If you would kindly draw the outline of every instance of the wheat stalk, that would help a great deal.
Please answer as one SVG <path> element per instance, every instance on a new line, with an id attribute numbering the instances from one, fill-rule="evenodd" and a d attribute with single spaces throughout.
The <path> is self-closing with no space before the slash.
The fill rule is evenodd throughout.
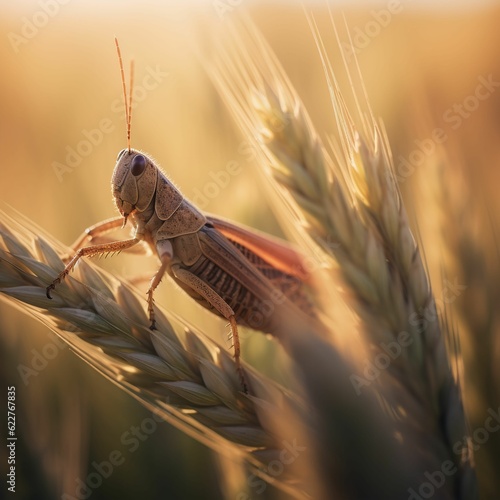
<path id="1" fill-rule="evenodd" d="M 350 116 L 313 20 L 310 19 L 327 78 L 338 128 L 338 141 L 333 143 L 333 159 L 328 155 L 299 98 L 266 43 L 249 22 L 242 23 L 217 47 L 220 54 L 216 67 L 210 69 L 212 77 L 232 110 L 239 125 L 258 150 L 264 173 L 284 203 L 292 225 L 337 263 L 345 283 L 355 299 L 356 311 L 363 320 L 367 339 L 374 354 L 380 351 L 381 344 L 395 341 L 403 331 L 411 337 L 411 345 L 392 361 L 384 375 L 391 374 L 393 387 L 406 390 L 406 399 L 389 401 L 394 407 L 401 403 L 399 417 L 414 421 L 415 442 L 425 438 L 432 450 L 423 461 L 428 470 L 439 470 L 446 460 L 452 460 L 459 472 L 448 492 L 470 499 L 475 495 L 475 480 L 469 448 L 457 456 L 453 445 L 462 442 L 468 431 L 459 388 L 451 369 L 442 328 L 418 247 L 410 229 L 393 172 L 392 161 L 386 137 L 369 110 L 363 113 L 359 107 L 360 127 Z"/>
<path id="2" fill-rule="evenodd" d="M 441 150 L 420 171 L 423 193 L 422 208 L 436 215 L 431 221 L 435 224 L 429 230 L 433 241 L 441 241 L 439 247 L 444 256 L 438 269 L 447 279 L 447 283 L 455 282 L 465 289 L 465 294 L 451 296 L 452 300 L 447 300 L 449 309 L 460 325 L 460 340 L 463 347 L 463 364 L 458 364 L 463 378 L 465 373 L 465 405 L 470 416 L 471 426 L 474 430 L 482 427 L 490 409 L 498 409 L 499 379 L 498 364 L 495 359 L 499 344 L 497 334 L 499 321 L 498 306 L 500 297 L 498 251 L 495 219 L 488 206 L 478 202 L 483 196 L 473 179 L 468 178 L 459 147 L 455 145 L 449 152 Z M 477 455 L 478 482 L 485 497 L 493 497 L 498 489 L 494 474 L 495 466 L 500 450 L 498 439 L 490 439 Z"/>
<path id="3" fill-rule="evenodd" d="M 198 331 L 177 316 L 158 311 L 158 331 L 151 331 L 141 299 L 132 287 L 98 269 L 90 262 L 82 262 L 51 301 L 45 296 L 45 287 L 64 265 L 59 256 L 64 253 L 65 247 L 18 214 L 14 218 L 0 211 L 0 296 L 47 325 L 92 367 L 167 421 L 229 459 L 244 461 L 250 469 L 250 473 L 262 478 L 296 498 L 328 498 L 342 494 L 341 479 L 347 473 L 336 458 L 353 450 L 353 440 L 345 441 L 345 425 L 355 428 L 360 439 L 371 434 L 371 445 L 356 453 L 356 464 L 375 464 L 382 445 L 388 453 L 381 474 L 358 481 L 366 492 L 375 489 L 390 497 L 396 481 L 386 481 L 396 466 L 409 477 L 412 469 L 400 446 L 397 450 L 391 431 L 371 392 L 358 399 L 346 385 L 352 369 L 332 347 L 300 325 L 290 326 L 286 340 L 288 350 L 301 369 L 306 393 L 297 388 L 299 395 L 290 393 L 249 368 L 245 369 L 251 391 L 250 395 L 242 394 L 232 356 L 208 340 Z M 269 464 L 279 464 L 286 444 L 299 442 L 303 456 L 277 477 L 269 473 Z M 326 430 L 336 436 L 337 445 L 325 453 L 318 453 Z M 326 464 L 330 467 L 326 482 L 317 477 L 315 467 Z M 372 419 L 356 421 L 355 415 L 370 414 Z"/>
<path id="4" fill-rule="evenodd" d="M 45 288 L 64 266 L 58 254 L 63 254 L 64 247 L 24 218 L 22 223 L 0 211 L 0 291 L 2 296 L 46 324 L 90 365 L 166 420 L 216 451 L 237 460 L 244 460 L 255 474 L 282 489 L 295 498 L 308 498 L 306 493 L 288 473 L 276 478 L 266 473 L 267 464 L 279 458 L 283 446 L 275 431 L 279 415 L 292 409 L 299 414 L 305 410 L 299 400 L 269 380 L 247 368 L 246 372 L 252 391 L 251 397 L 242 393 L 231 354 L 220 348 L 187 323 L 171 314 L 167 315 L 158 310 L 158 331 L 150 331 L 142 299 L 132 287 L 100 270 L 87 261 L 79 265 L 73 276 L 60 287 L 60 292 L 50 301 L 45 295 Z"/>

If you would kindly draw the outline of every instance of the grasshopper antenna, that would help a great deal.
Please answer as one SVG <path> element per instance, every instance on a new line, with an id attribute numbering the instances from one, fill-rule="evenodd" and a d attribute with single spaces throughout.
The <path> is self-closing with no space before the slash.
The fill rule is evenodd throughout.
<path id="1" fill-rule="evenodd" d="M 132 60 L 130 64 L 130 80 L 129 87 L 130 93 L 127 99 L 127 93 L 123 63 L 121 52 L 117 38 L 115 36 L 115 43 L 117 51 L 119 62 L 122 85 L 123 91 L 126 117 L 127 147 L 130 154 L 131 150 L 131 129 L 132 107 L 132 98 L 134 78 L 134 61 Z"/>

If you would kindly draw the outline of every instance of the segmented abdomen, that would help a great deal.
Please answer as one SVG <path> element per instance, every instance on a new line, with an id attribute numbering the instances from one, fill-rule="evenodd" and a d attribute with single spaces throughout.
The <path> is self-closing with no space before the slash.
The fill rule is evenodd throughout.
<path id="1" fill-rule="evenodd" d="M 220 267 L 228 261 L 217 263 L 213 251 L 214 247 L 207 247 L 202 243 L 205 252 L 188 270 L 210 286 L 234 311 L 237 322 L 245 326 L 268 333 L 273 333 L 279 329 L 280 323 L 279 312 L 286 314 L 286 307 L 294 307 L 311 317 L 316 318 L 313 305 L 305 292 L 303 283 L 297 278 L 274 267 L 253 252 L 241 245 L 228 239 L 212 233 L 212 235 L 219 244 L 217 254 L 218 258 L 228 248 L 222 248 L 228 245 L 233 261 L 233 266 Z M 254 292 L 247 270 L 241 268 L 250 267 L 255 274 L 260 274 L 259 283 L 260 289 Z M 191 295 L 196 298 L 206 307 L 215 311 L 209 304 L 191 291 Z M 233 274 L 228 273 L 228 269 L 233 269 Z"/>
<path id="2" fill-rule="evenodd" d="M 243 325 L 256 329 L 265 330 L 270 321 L 270 305 L 261 300 L 252 293 L 241 283 L 222 269 L 215 263 L 205 257 L 201 257 L 198 262 L 189 268 L 190 271 L 209 285 L 234 311 L 237 322 Z M 213 310 L 209 304 L 202 301 L 203 305 Z M 267 315 L 265 311 L 269 311 Z"/>
<path id="3" fill-rule="evenodd" d="M 242 245 L 231 240 L 229 240 L 244 256 L 250 262 L 271 282 L 272 286 L 281 291 L 290 301 L 294 303 L 296 307 L 309 316 L 316 318 L 315 308 L 307 295 L 303 282 L 295 276 L 288 274 L 276 268 L 257 255 L 253 252 Z"/>

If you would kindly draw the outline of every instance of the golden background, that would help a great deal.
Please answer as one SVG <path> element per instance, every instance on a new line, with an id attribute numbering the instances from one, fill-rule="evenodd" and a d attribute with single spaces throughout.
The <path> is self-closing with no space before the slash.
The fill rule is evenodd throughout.
<path id="1" fill-rule="evenodd" d="M 198 202 L 201 208 L 279 235 L 279 229 L 262 194 L 255 166 L 244 153 L 244 142 L 202 66 L 210 60 L 211 47 L 202 25 L 217 23 L 220 30 L 240 9 L 249 12 L 277 55 L 306 106 L 318 130 L 326 136 L 332 128 L 333 118 L 323 72 L 309 27 L 300 4 L 282 2 L 265 6 L 256 2 L 98 2 L 70 1 L 63 5 L 54 0 L 0 6 L 1 45 L 0 114 L 0 201 L 24 214 L 68 245 L 89 225 L 115 215 L 109 184 L 116 156 L 126 145 L 120 78 L 113 37 L 119 38 L 126 66 L 132 57 L 135 62 L 135 97 L 132 122 L 132 146 L 150 153 L 187 197 Z M 445 129 L 448 139 L 443 146 L 460 159 L 475 201 L 489 212 L 493 228 L 499 210 L 500 126 L 500 87 L 495 90 L 455 128 L 445 113 L 474 93 L 481 77 L 500 81 L 500 8 L 470 3 L 464 8 L 420 9 L 418 2 L 401 2 L 397 13 L 382 17 L 390 2 L 368 8 L 344 9 L 373 111 L 384 120 L 395 159 L 406 157 L 437 127 Z M 92 469 L 91 462 L 105 460 L 113 449 L 122 449 L 121 436 L 150 415 L 62 348 L 25 386 L 19 375 L 19 364 L 32 367 L 33 357 L 56 338 L 36 322 L 1 301 L 2 375 L 6 385 L 16 385 L 20 404 L 18 429 L 25 441 L 17 486 L 30 498 L 55 498 L 55 491 L 75 492 L 75 477 L 85 477 Z M 93 493 L 92 498 L 150 498 L 159 498 L 160 492 L 168 491 L 168 498 L 220 498 L 222 494 L 210 452 L 166 424 L 158 424 L 158 430 L 131 453 L 124 452 L 126 461 Z M 225 343 L 223 323 L 202 310 L 171 284 L 163 283 L 157 301 L 208 329 L 219 343 Z M 244 358 L 279 378 L 280 350 L 266 338 L 253 333 L 243 340 Z M 132 277 L 153 271 L 157 262 L 152 257 L 120 256 L 101 263 L 122 276 Z M 337 55 L 337 43 L 324 5 L 318 2 L 313 9 L 326 45 Z M 401 187 L 412 202 L 417 183 L 427 182 L 425 176 L 413 175 Z M 480 423 L 486 409 L 474 405 L 473 387 L 469 388 L 469 406 Z M 86 152 L 77 166 L 67 163 L 68 148 Z M 231 163 L 239 167 L 226 184 L 218 180 Z M 496 435 L 476 455 L 481 466 L 486 448 L 499 445 Z M 492 491 L 495 482 L 485 464 L 483 484 Z M 419 222 L 423 232 L 435 215 L 428 211 Z M 372 31 L 376 12 L 387 22 Z M 271 486 L 260 498 L 277 497 Z M 341 77 L 345 72 L 338 57 L 333 56 Z M 435 249 L 431 245 L 424 247 L 430 260 Z M 88 134 L 96 144 L 82 144 Z M 105 132 L 94 132 L 105 120 Z M 498 339 L 491 348 L 498 353 Z M 495 251 L 494 242 L 484 240 Z"/>

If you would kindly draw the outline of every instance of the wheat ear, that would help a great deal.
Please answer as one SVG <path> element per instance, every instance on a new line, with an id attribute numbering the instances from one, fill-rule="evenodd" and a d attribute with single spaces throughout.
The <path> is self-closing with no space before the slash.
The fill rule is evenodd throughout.
<path id="1" fill-rule="evenodd" d="M 242 129 L 258 150 L 265 175 L 287 207 L 291 225 L 300 229 L 304 238 L 308 238 L 338 264 L 345 283 L 356 300 L 356 311 L 363 320 L 367 341 L 374 354 L 380 352 L 381 345 L 396 341 L 403 335 L 411 339 L 410 345 L 390 363 L 383 376 L 390 375 L 393 388 L 403 388 L 407 396 L 404 401 L 389 401 L 390 406 L 399 407 L 398 417 L 414 421 L 414 441 L 426 439 L 432 453 L 422 455 L 424 468 L 439 470 L 445 461 L 451 460 L 458 470 L 449 491 L 464 498 L 473 498 L 476 488 L 470 448 L 462 446 L 457 456 L 456 443 L 463 443 L 468 431 L 459 387 L 453 376 L 436 307 L 418 247 L 410 229 L 393 170 L 389 146 L 382 128 L 374 119 L 369 108 L 364 112 L 359 108 L 360 127 L 351 118 L 313 20 L 310 20 L 326 74 L 338 129 L 337 142 L 332 141 L 333 160 L 327 153 L 300 100 L 268 46 L 256 29 L 248 21 L 234 28 L 219 47 L 220 57 L 212 75 Z"/>
<path id="2" fill-rule="evenodd" d="M 422 209 L 434 215 L 427 220 L 434 226 L 429 228 L 430 238 L 441 243 L 438 247 L 444 256 L 438 269 L 444 276 L 442 299 L 459 325 L 460 342 L 463 347 L 463 363 L 457 363 L 457 370 L 464 381 L 465 403 L 473 430 L 481 428 L 492 410 L 499 411 L 500 373 L 498 359 L 500 340 L 498 333 L 500 318 L 498 306 L 500 299 L 500 288 L 498 278 L 500 270 L 498 225 L 488 203 L 483 201 L 483 194 L 463 163 L 463 154 L 457 145 L 445 151 L 438 151 L 428 164 L 420 168 L 419 175 L 425 196 L 421 197 Z M 500 440 L 489 439 L 487 445 L 481 448 L 476 458 L 478 479 L 482 495 L 486 498 L 494 498 L 500 482 L 494 473 L 500 452 Z"/>
<path id="3" fill-rule="evenodd" d="M 142 299 L 132 287 L 100 270 L 89 262 L 82 262 L 51 301 L 45 295 L 45 288 L 64 266 L 59 256 L 64 253 L 64 247 L 26 219 L 21 222 L 0 211 L 0 296 L 46 324 L 81 357 L 94 368 L 170 423 L 216 451 L 237 460 L 245 461 L 253 473 L 285 491 L 294 498 L 309 498 L 305 491 L 290 474 L 284 473 L 277 479 L 266 472 L 268 463 L 279 459 L 283 446 L 274 430 L 279 424 L 276 420 L 284 413 L 305 411 L 300 400 L 253 370 L 245 368 L 252 391 L 252 397 L 242 393 L 232 357 L 224 348 L 220 348 L 187 323 L 171 314 L 164 314 L 158 308 L 158 331 L 150 331 Z"/>

